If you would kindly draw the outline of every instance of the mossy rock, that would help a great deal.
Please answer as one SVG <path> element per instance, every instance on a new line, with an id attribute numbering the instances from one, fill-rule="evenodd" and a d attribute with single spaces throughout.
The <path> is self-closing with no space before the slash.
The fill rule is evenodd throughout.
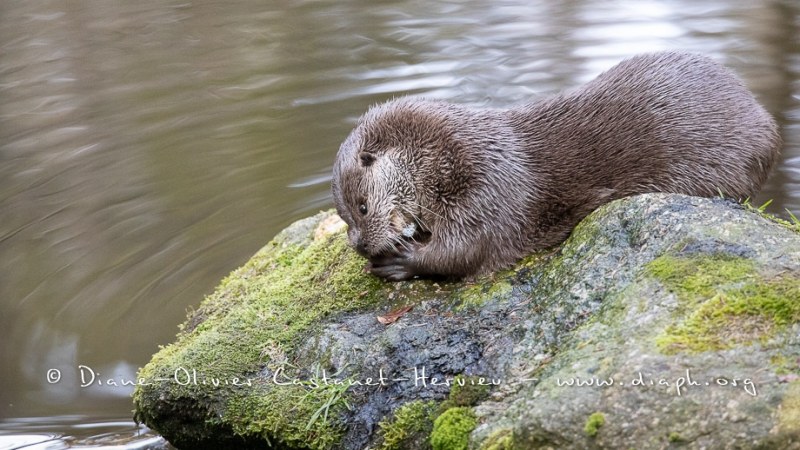
<path id="1" fill-rule="evenodd" d="M 327 317 L 377 304 L 388 292 L 388 286 L 362 272 L 360 259 L 349 250 L 340 229 L 326 232 L 326 226 L 337 224 L 329 213 L 297 223 L 279 235 L 242 267 L 223 280 L 216 292 L 210 296 L 191 314 L 174 344 L 164 347 L 138 375 L 156 383 L 139 388 L 135 393 L 136 419 L 154 426 L 177 446 L 190 448 L 213 447 L 219 444 L 258 445 L 263 441 L 297 447 L 328 448 L 340 440 L 344 426 L 339 419 L 345 406 L 340 386 L 312 386 L 319 374 L 311 367 L 293 371 L 287 363 L 287 350 L 296 347 L 315 324 Z M 290 384 L 275 387 L 275 380 Z"/>
<path id="2" fill-rule="evenodd" d="M 329 211 L 293 224 L 230 276 L 189 315 L 175 343 L 165 346 L 139 374 L 146 381 L 134 392 L 135 416 L 180 448 L 422 448 L 452 445 L 498 450 L 516 448 L 660 448 L 678 444 L 691 448 L 717 448 L 720 442 L 743 448 L 789 448 L 797 444 L 800 365 L 800 234 L 731 202 L 655 193 L 621 200 L 604 206 L 580 223 L 568 241 L 556 250 L 533 255 L 507 271 L 457 283 L 422 280 L 389 284 L 363 272 L 364 260 L 347 247 L 342 223 Z M 485 384 L 461 386 L 458 381 L 482 379 Z M 377 317 L 397 319 L 383 325 Z"/>

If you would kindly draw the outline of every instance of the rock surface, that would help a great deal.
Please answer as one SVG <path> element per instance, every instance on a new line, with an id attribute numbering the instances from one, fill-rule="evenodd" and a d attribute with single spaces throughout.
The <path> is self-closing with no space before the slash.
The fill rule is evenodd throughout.
<path id="1" fill-rule="evenodd" d="M 527 449 L 532 448 L 800 448 L 800 234 L 728 201 L 656 193 L 616 201 L 597 210 L 578 226 L 568 241 L 553 252 L 531 256 L 510 270 L 460 284 L 427 280 L 389 284 L 362 272 L 364 260 L 347 248 L 341 222 L 329 211 L 293 224 L 223 282 L 187 319 L 175 343 L 163 348 L 139 374 L 145 381 L 134 394 L 136 417 L 180 448 L 415 448 Z"/>

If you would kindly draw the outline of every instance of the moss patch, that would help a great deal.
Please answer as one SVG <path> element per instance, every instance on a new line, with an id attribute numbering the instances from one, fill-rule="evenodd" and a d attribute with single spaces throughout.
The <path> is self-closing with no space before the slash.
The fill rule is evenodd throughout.
<path id="1" fill-rule="evenodd" d="M 319 384 L 313 387 L 309 381 L 300 385 L 268 389 L 260 389 L 257 396 L 252 392 L 243 392 L 230 398 L 221 419 L 232 427 L 235 433 L 244 436 L 257 435 L 268 441 L 275 440 L 271 435 L 271 430 L 280 430 L 280 441 L 285 447 L 325 449 L 333 447 L 338 441 L 345 425 L 338 419 L 347 408 L 346 395 L 347 385 Z M 253 412 L 263 413 L 270 410 L 278 410 L 282 412 L 281 416 L 267 415 L 260 417 L 253 417 Z"/>
<path id="2" fill-rule="evenodd" d="M 668 255 L 664 255 L 651 262 L 648 266 L 650 273 L 663 282 L 671 289 L 677 290 L 683 300 L 693 301 L 690 307 L 702 300 L 713 296 L 722 285 L 730 284 L 752 280 L 756 274 L 752 261 L 741 258 L 731 257 L 722 255 L 716 256 L 689 257 L 685 258 Z"/>
<path id="3" fill-rule="evenodd" d="M 793 381 L 788 387 L 778 411 L 778 423 L 781 432 L 790 433 L 796 433 L 800 432 L 800 381 Z"/>
<path id="4" fill-rule="evenodd" d="M 770 362 L 775 369 L 775 373 L 778 375 L 800 374 L 800 358 L 792 357 L 788 357 L 785 355 L 774 355 L 770 357 Z"/>
<path id="5" fill-rule="evenodd" d="M 458 407 L 449 409 L 436 418 L 430 440 L 433 450 L 466 450 L 468 446 L 470 434 L 478 424 L 477 419 L 471 408 L 463 407 Z"/>
<path id="6" fill-rule="evenodd" d="M 513 288 L 512 283 L 506 280 L 490 282 L 481 278 L 476 284 L 467 285 L 462 289 L 456 290 L 452 298 L 461 301 L 456 310 L 472 309 L 478 309 L 487 302 L 491 300 L 506 300 L 510 298 Z"/>
<path id="7" fill-rule="evenodd" d="M 469 283 L 453 283 L 455 289 L 451 290 L 450 299 L 456 311 L 473 310 L 479 309 L 490 301 L 501 302 L 510 300 L 514 294 L 513 290 L 516 285 L 529 283 L 531 271 L 542 267 L 544 262 L 552 259 L 552 254 L 547 252 L 537 252 L 527 256 L 516 263 L 510 268 L 481 276 Z"/>
<path id="8" fill-rule="evenodd" d="M 483 377 L 458 375 L 453 379 L 448 397 L 440 406 L 440 412 L 453 407 L 475 406 L 481 401 L 487 398 L 489 394 L 491 381 Z"/>
<path id="9" fill-rule="evenodd" d="M 668 440 L 669 442 L 674 443 L 682 441 L 682 439 L 681 435 L 677 432 L 670 432 L 668 436 Z"/>
<path id="10" fill-rule="evenodd" d="M 418 449 L 429 447 L 428 437 L 433 429 L 433 424 L 437 403 L 433 401 L 413 401 L 403 405 L 395 411 L 392 419 L 385 419 L 378 424 L 382 438 L 382 443 L 379 448 L 383 450 Z"/>
<path id="11" fill-rule="evenodd" d="M 493 431 L 482 444 L 479 450 L 512 450 L 514 447 L 513 434 L 512 429 L 504 428 Z"/>
<path id="12" fill-rule="evenodd" d="M 785 326 L 800 320 L 800 278 L 786 274 L 770 279 L 763 278 L 756 270 L 752 261 L 742 258 L 718 255 L 685 257 L 666 255 L 651 262 L 648 266 L 649 272 L 677 294 L 680 301 L 678 315 L 684 317 L 679 322 L 668 327 L 663 334 L 656 338 L 656 345 L 666 353 L 685 351 L 698 352 L 725 349 L 766 339 Z"/>
<path id="13" fill-rule="evenodd" d="M 605 423 L 605 417 L 603 413 L 599 412 L 595 412 L 589 416 L 586 423 L 584 427 L 584 433 L 588 436 L 592 437 L 596 436 L 599 430 Z"/>
<path id="14" fill-rule="evenodd" d="M 472 413 L 470 408 L 488 397 L 490 389 L 490 381 L 481 377 L 459 375 L 453 378 L 450 392 L 447 399 L 440 403 L 432 401 L 415 401 L 405 404 L 396 410 L 391 420 L 384 420 L 379 423 L 383 440 L 381 449 L 414 449 L 429 447 L 430 443 L 427 437 L 432 436 L 434 422 L 446 413 L 450 416 L 467 410 Z M 439 440 L 444 431 L 440 430 Z M 446 421 L 451 419 L 442 419 Z"/>
<path id="15" fill-rule="evenodd" d="M 363 272 L 364 260 L 348 248 L 344 234 L 340 233 L 298 239 L 281 234 L 244 265 L 226 278 L 189 318 L 175 343 L 161 349 L 138 375 L 154 385 L 138 387 L 134 395 L 137 419 L 178 441 L 189 442 L 203 438 L 203 425 L 222 422 L 236 434 L 246 437 L 255 435 L 268 440 L 280 435 L 282 443 L 312 448 L 330 448 L 338 439 L 343 431 L 338 417 L 346 404 L 346 391 L 340 386 L 314 387 L 308 384 L 272 386 L 257 375 L 264 367 L 274 370 L 285 362 L 281 356 L 292 351 L 314 324 L 329 316 L 366 307 L 385 300 L 391 285 Z M 172 404 L 174 408 L 185 408 L 183 398 L 210 398 L 213 410 L 197 410 L 197 426 L 172 427 L 163 406 Z M 177 368 L 196 372 L 200 382 L 183 385 L 171 381 Z M 236 389 L 223 383 L 247 373 L 253 374 L 254 384 Z M 289 376 L 309 380 L 314 375 L 298 369 Z M 168 400 L 158 397 L 166 391 Z"/>

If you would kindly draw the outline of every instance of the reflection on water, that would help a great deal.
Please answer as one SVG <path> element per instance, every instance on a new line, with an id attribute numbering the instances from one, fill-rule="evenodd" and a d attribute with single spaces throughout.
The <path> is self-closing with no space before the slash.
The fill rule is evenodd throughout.
<path id="1" fill-rule="evenodd" d="M 90 366 L 100 379 L 131 379 L 159 345 L 170 342 L 186 312 L 225 275 L 293 220 L 330 206 L 329 173 L 335 151 L 355 120 L 370 104 L 403 94 L 417 94 L 464 103 L 503 106 L 585 82 L 623 58 L 639 52 L 678 48 L 709 54 L 736 70 L 780 122 L 786 144 L 782 162 L 758 201 L 772 198 L 771 211 L 800 210 L 800 66 L 798 8 L 794 1 L 731 2 L 723 1 L 488 1 L 441 2 L 401 1 L 296 2 L 144 1 L 139 2 L 6 0 L 0 3 L 0 326 L 4 331 L 0 349 L 0 418 L 84 414 L 118 417 L 130 415 L 130 386 L 82 385 L 78 365 Z"/>
<path id="2" fill-rule="evenodd" d="M 0 450 L 8 450 L 24 448 L 26 450 L 59 450 L 69 448 L 104 450 L 175 450 L 165 440 L 144 426 L 138 426 L 129 421 L 101 420 L 86 416 L 51 416 L 44 424 L 38 419 L 23 418 L 10 420 L 0 422 Z M 56 427 L 62 431 L 57 434 L 50 431 Z"/>

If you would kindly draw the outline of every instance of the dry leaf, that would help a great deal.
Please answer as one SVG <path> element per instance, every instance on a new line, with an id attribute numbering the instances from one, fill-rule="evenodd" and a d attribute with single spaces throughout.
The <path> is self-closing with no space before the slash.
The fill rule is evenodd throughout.
<path id="1" fill-rule="evenodd" d="M 377 319 L 381 324 L 388 325 L 396 321 L 406 313 L 412 309 L 412 306 L 406 306 L 401 308 L 396 309 L 383 316 L 378 316 Z"/>

